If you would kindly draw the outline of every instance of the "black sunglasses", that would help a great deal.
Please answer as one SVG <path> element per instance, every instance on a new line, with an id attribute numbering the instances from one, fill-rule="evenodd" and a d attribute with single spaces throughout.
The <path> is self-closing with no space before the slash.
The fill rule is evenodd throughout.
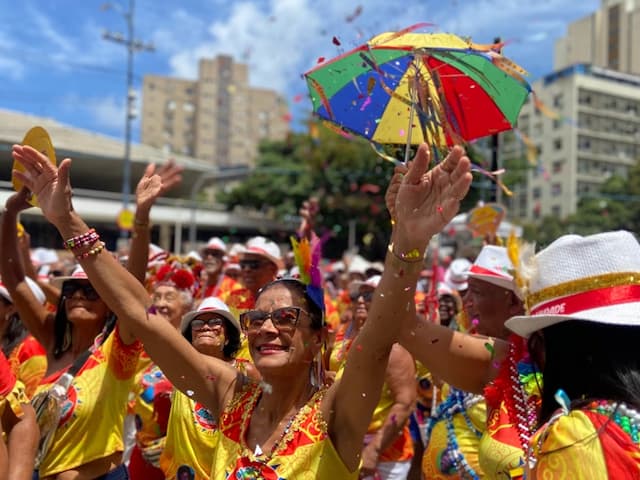
<path id="1" fill-rule="evenodd" d="M 265 263 L 264 261 L 258 260 L 241 260 L 240 262 L 239 260 L 239 265 L 242 270 L 247 269 L 252 270 L 256 270 L 262 267 Z"/>
<path id="2" fill-rule="evenodd" d="M 350 300 L 354 302 L 357 301 L 361 296 L 365 302 L 370 302 L 373 298 L 375 290 L 367 290 L 363 292 L 355 292 L 350 295 Z"/>
<path id="3" fill-rule="evenodd" d="M 190 325 L 193 330 L 198 330 L 202 329 L 206 325 L 211 328 L 223 325 L 223 320 L 217 317 L 213 317 L 205 320 L 203 319 L 195 319 L 191 321 Z"/>
<path id="4" fill-rule="evenodd" d="M 299 307 L 290 306 L 276 309 L 271 312 L 267 312 L 259 310 L 250 310 L 240 315 L 240 322 L 244 330 L 249 333 L 257 332 L 260 329 L 267 319 L 271 319 L 272 324 L 281 332 L 290 333 L 296 328 L 301 311 L 310 317 L 310 314 Z"/>
<path id="5" fill-rule="evenodd" d="M 92 286 L 90 283 L 78 282 L 65 282 L 62 287 L 61 291 L 61 295 L 66 298 L 72 297 L 76 291 L 80 290 L 83 296 L 86 300 L 93 301 L 98 300 L 100 297 L 98 293 Z"/>

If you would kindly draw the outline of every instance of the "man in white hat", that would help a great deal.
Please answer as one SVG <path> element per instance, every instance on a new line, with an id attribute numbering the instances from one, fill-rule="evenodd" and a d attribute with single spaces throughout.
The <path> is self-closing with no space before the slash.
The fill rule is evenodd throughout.
<path id="1" fill-rule="evenodd" d="M 197 298 L 206 298 L 212 296 L 221 296 L 241 287 L 238 282 L 225 274 L 224 269 L 227 258 L 226 245 L 223 240 L 218 237 L 211 237 L 201 251 L 202 259 L 204 268 L 203 273 L 203 283 Z"/>
<path id="2" fill-rule="evenodd" d="M 251 293 L 252 299 L 246 299 L 245 304 L 249 304 L 244 308 L 252 308 L 256 296 L 259 290 L 265 285 L 276 280 L 279 270 L 283 268 L 284 264 L 281 251 L 276 243 L 261 236 L 251 238 L 247 241 L 244 249 L 239 255 L 239 263 L 241 270 L 241 284 Z"/>

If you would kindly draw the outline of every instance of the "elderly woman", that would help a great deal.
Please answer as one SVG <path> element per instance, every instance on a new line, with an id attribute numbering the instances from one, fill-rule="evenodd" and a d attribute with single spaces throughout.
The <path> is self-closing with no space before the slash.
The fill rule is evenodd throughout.
<path id="1" fill-rule="evenodd" d="M 39 388 L 43 395 L 56 384 L 67 390 L 56 429 L 40 433 L 48 438 L 49 448 L 39 452 L 39 477 L 61 480 L 75 478 L 117 478 L 125 472 L 121 463 L 123 423 L 140 347 L 126 325 L 113 328 L 115 317 L 82 270 L 78 268 L 70 277 L 57 277 L 56 281 L 62 286 L 61 295 L 56 314 L 51 314 L 33 294 L 26 281 L 21 263 L 12 259 L 18 258 L 16 225 L 18 213 L 30 206 L 26 201 L 28 193 L 24 189 L 7 200 L 0 233 L 0 243 L 4 246 L 0 259 L 0 269 L 3 281 L 24 324 L 45 349 L 47 356 L 47 372 Z M 92 232 L 67 244 L 78 258 L 94 256 L 104 248 L 96 232 Z M 76 372 L 71 383 L 67 383 L 68 375 L 63 375 L 72 367 Z M 22 156 L 26 147 L 17 146 L 14 155 L 18 158 Z"/>
<path id="2" fill-rule="evenodd" d="M 470 162 L 458 146 L 438 165 L 428 172 L 430 153 L 428 145 L 422 145 L 411 167 L 398 187 L 394 230 L 382 277 L 371 306 L 369 318 L 354 342 L 358 347 L 351 350 L 342 379 L 326 389 L 314 374 L 325 336 L 322 295 L 299 281 L 290 279 L 277 280 L 264 286 L 257 297 L 255 309 L 244 313 L 241 322 L 247 334 L 251 355 L 264 383 L 256 386 L 235 368 L 222 360 L 198 353 L 171 325 L 148 310 L 144 288 L 111 256 L 100 252 L 80 257 L 80 262 L 98 290 L 122 321 L 127 323 L 143 342 L 147 351 L 177 388 L 204 405 L 218 422 L 218 446 L 213 456 L 212 478 L 251 476 L 261 478 L 357 478 L 361 460 L 362 444 L 385 379 L 378 373 L 386 367 L 390 352 L 404 325 L 397 317 L 398 308 L 415 309 L 411 288 L 416 285 L 427 243 L 454 216 L 471 183 Z M 72 207 L 69 174 L 71 161 L 65 158 L 57 169 L 40 153 L 28 147 L 13 146 L 13 155 L 25 168 L 25 173 L 13 172 L 36 196 L 46 218 L 55 225 L 65 239 L 84 235 L 89 229 Z"/>
<path id="3" fill-rule="evenodd" d="M 200 403 L 176 389 L 173 395 L 164 450 L 160 459 L 160 465 L 166 478 L 178 478 L 178 472 L 191 471 L 195 480 L 208 480 L 210 472 L 210 457 L 217 444 L 217 423 L 209 411 Z M 217 296 L 204 299 L 197 309 L 184 315 L 181 326 L 182 335 L 201 353 L 224 361 L 244 372 L 254 373 L 251 364 L 235 357 L 240 345 L 240 324 L 227 307 Z"/>

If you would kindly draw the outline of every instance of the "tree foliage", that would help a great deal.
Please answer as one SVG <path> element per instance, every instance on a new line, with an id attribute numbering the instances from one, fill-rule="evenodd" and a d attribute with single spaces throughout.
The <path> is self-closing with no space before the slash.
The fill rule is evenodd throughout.
<path id="1" fill-rule="evenodd" d="M 370 259 L 383 258 L 390 233 L 390 219 L 384 203 L 384 195 L 393 171 L 393 163 L 378 156 L 366 141 L 355 138 L 348 139 L 315 123 L 311 127 L 312 135 L 304 133 L 291 134 L 285 141 L 265 143 L 261 146 L 255 169 L 248 178 L 229 191 L 219 193 L 217 199 L 231 209 L 237 206 L 248 207 L 262 211 L 279 219 L 286 219 L 296 215 L 303 201 L 313 196 L 319 198 L 320 210 L 316 230 L 319 235 L 327 233 L 331 236 L 324 249 L 325 254 L 330 257 L 338 257 L 349 245 L 349 229 L 355 227 L 355 242 L 361 254 Z M 474 206 L 479 193 L 473 192 L 465 202 L 465 206 Z M 395 154 L 400 157 L 403 151 L 399 147 Z"/>

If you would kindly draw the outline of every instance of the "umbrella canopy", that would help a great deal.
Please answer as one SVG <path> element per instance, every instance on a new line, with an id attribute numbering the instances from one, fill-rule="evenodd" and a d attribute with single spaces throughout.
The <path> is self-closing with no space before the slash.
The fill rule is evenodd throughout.
<path id="1" fill-rule="evenodd" d="M 350 132 L 360 135 L 377 144 L 417 144 L 425 142 L 437 147 L 444 147 L 490 135 L 513 128 L 520 110 L 530 91 L 530 86 L 522 78 L 523 70 L 488 46 L 479 46 L 452 34 L 436 33 L 413 33 L 405 31 L 380 34 L 366 44 L 316 67 L 305 74 L 313 105 L 314 113 Z M 413 131 L 409 140 L 410 122 Z M 415 120 L 410 120 L 414 110 Z"/>

